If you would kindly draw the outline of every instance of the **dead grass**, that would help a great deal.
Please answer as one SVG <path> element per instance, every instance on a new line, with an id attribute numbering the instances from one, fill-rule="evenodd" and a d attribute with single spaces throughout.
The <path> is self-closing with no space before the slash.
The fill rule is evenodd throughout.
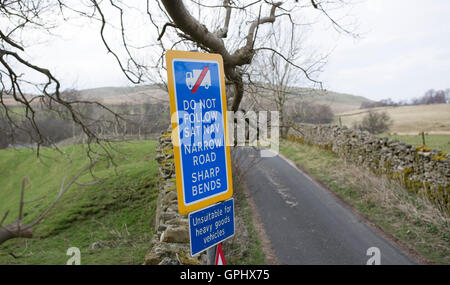
<path id="1" fill-rule="evenodd" d="M 424 200 L 418 197 L 414 197 L 409 193 L 400 185 L 395 182 L 389 181 L 384 177 L 380 177 L 360 168 L 345 163 L 347 169 L 343 172 L 340 171 L 335 175 L 345 177 L 350 174 L 349 182 L 355 187 L 361 188 L 364 192 L 363 198 L 370 201 L 375 201 L 379 202 L 381 206 L 388 208 L 393 208 L 395 207 L 405 212 L 408 217 L 420 218 L 421 220 L 436 224 L 441 223 L 446 223 L 450 222 L 450 219 L 443 214 L 427 200 Z"/>
<path id="2" fill-rule="evenodd" d="M 393 124 L 388 132 L 395 133 L 416 133 L 424 131 L 426 132 L 435 131 L 450 131 L 450 104 L 433 104 L 431 105 L 403 106 L 399 107 L 384 107 L 371 109 L 377 111 L 386 111 L 393 121 Z M 341 115 L 342 124 L 351 127 L 354 121 L 362 121 L 362 118 L 368 110 L 366 108 L 361 110 L 357 110 L 336 115 L 336 119 Z"/>

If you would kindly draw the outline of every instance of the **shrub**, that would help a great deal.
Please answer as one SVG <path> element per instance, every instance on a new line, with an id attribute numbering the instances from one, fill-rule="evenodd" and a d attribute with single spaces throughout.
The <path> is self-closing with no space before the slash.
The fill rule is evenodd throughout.
<path id="1" fill-rule="evenodd" d="M 361 122 L 356 122 L 352 125 L 354 129 L 359 129 L 365 131 L 367 131 L 373 134 L 378 134 L 383 133 L 389 130 L 389 128 L 392 123 L 392 121 L 389 116 L 386 112 L 380 112 L 370 111 L 363 117 Z"/>

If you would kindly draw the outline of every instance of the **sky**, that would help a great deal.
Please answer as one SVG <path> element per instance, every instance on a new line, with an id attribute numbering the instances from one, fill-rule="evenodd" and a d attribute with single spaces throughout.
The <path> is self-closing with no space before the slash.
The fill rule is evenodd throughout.
<path id="1" fill-rule="evenodd" d="M 357 31 L 361 33 L 359 40 L 350 37 L 340 36 L 336 46 L 321 77 L 326 88 L 335 91 L 359 95 L 375 100 L 390 98 L 396 101 L 422 96 L 428 89 L 445 89 L 450 87 L 450 1 L 446 0 L 368 0 L 354 6 L 352 13 L 358 20 Z"/>
<path id="2" fill-rule="evenodd" d="M 359 95 L 375 100 L 390 98 L 396 101 L 415 98 L 421 96 L 429 89 L 441 89 L 450 88 L 450 0 L 365 0 L 353 6 L 348 15 L 357 20 L 356 31 L 361 36 L 356 38 L 343 34 L 339 34 L 330 28 L 314 32 L 311 37 L 326 50 L 333 49 L 323 73 L 318 76 L 323 83 L 324 88 L 338 92 Z M 124 86 L 130 84 L 119 69 L 117 63 L 112 56 L 108 54 L 99 37 L 98 31 L 85 25 L 62 25 L 56 33 L 62 35 L 49 41 L 43 41 L 27 50 L 29 55 L 35 62 L 52 70 L 61 80 L 64 87 L 82 89 L 109 86 Z"/>

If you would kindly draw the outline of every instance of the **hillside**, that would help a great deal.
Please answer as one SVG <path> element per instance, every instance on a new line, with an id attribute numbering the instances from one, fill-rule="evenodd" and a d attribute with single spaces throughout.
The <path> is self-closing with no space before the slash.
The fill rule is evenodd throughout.
<path id="1" fill-rule="evenodd" d="M 103 103 L 107 105 L 115 105 L 124 103 L 131 104 L 139 104 L 148 103 L 152 104 L 161 103 L 169 103 L 169 97 L 165 91 L 156 85 L 142 85 L 144 86 L 120 87 L 103 87 L 79 90 L 82 99 L 90 101 L 95 101 Z M 6 105 L 14 106 L 19 104 L 10 96 L 5 95 L 4 101 Z M 28 94 L 26 97 L 30 98 L 33 96 Z"/>
<path id="2" fill-rule="evenodd" d="M 358 110 L 363 102 L 371 102 L 373 101 L 364 97 L 342 93 L 340 93 L 328 90 L 323 90 L 295 87 L 297 88 L 293 88 L 292 94 L 288 95 L 288 101 L 287 105 L 291 105 L 303 101 L 319 104 L 329 105 L 334 113 L 350 112 L 348 111 Z M 266 92 L 263 91 L 256 94 L 245 94 L 241 106 L 246 109 L 253 105 L 254 99 L 259 100 L 257 105 L 266 110 L 276 110 L 273 98 Z"/>
<path id="3" fill-rule="evenodd" d="M 450 134 L 450 104 L 433 104 L 431 105 L 401 106 L 399 107 L 383 107 L 370 109 L 376 111 L 384 111 L 390 116 L 393 122 L 389 132 L 391 133 L 404 134 L 416 134 L 422 131 L 437 134 Z M 338 117 L 341 117 L 342 124 L 351 127 L 354 121 L 361 121 L 363 116 L 367 113 L 369 109 L 363 109 L 346 112 L 343 112 L 336 115 L 336 124 L 338 121 Z"/>
<path id="4" fill-rule="evenodd" d="M 149 103 L 153 104 L 160 103 L 169 103 L 169 98 L 167 92 L 155 85 L 143 85 L 145 86 L 123 87 L 105 87 L 81 90 L 80 93 L 84 99 L 88 100 L 97 101 L 110 105 L 121 104 L 121 103 L 136 104 Z"/>
<path id="5" fill-rule="evenodd" d="M 107 87 L 82 90 L 80 92 L 84 99 L 91 100 L 99 100 L 107 104 L 112 104 L 129 103 L 133 104 L 146 103 L 169 103 L 169 97 L 167 93 L 159 87 L 155 85 L 146 85 L 148 86 L 124 87 Z M 295 88 L 293 92 L 299 95 L 293 95 L 291 99 L 293 102 L 303 100 L 318 104 L 325 104 L 330 106 L 335 113 L 344 112 L 359 109 L 362 102 L 373 102 L 365 97 L 335 92 L 327 90 L 319 90 L 307 88 Z M 250 98 L 247 93 L 244 98 Z M 244 99 L 243 104 L 248 100 Z M 265 99 L 259 98 L 263 101 Z"/>
<path id="6" fill-rule="evenodd" d="M 43 221 L 34 229 L 34 239 L 11 239 L 0 246 L 0 264 L 65 264 L 69 258 L 66 254 L 67 249 L 74 246 L 80 248 L 82 264 L 141 264 L 148 249 L 148 245 L 152 236 L 152 229 L 150 225 L 155 214 L 156 181 L 157 167 L 155 156 L 156 141 L 141 141 L 114 144 L 115 148 L 121 151 L 115 153 L 116 168 L 103 163 L 96 165 L 93 171 L 97 180 L 101 179 L 99 183 L 86 186 L 74 185 Z M 6 225 L 17 217 L 21 180 L 26 176 L 30 182 L 26 185 L 25 200 L 29 201 L 44 197 L 44 199 L 24 205 L 24 223 L 30 222 L 50 204 L 56 196 L 63 177 L 67 174 L 67 180 L 87 163 L 83 147 L 79 145 L 60 148 L 73 159 L 71 164 L 55 150 L 44 148 L 39 159 L 30 149 L 12 150 L 0 150 L 0 173 L 2 173 L 0 187 L 0 216 L 10 210 Z M 86 174 L 79 179 L 84 182 L 94 180 L 90 174 Z"/>
<path id="7" fill-rule="evenodd" d="M 305 100 L 313 103 L 329 105 L 334 113 L 346 112 L 359 109 L 362 102 L 374 102 L 366 97 L 336 92 L 328 90 L 316 90 L 304 88 L 298 88 L 301 94 L 305 94 L 304 97 Z"/>
<path id="8" fill-rule="evenodd" d="M 109 105 L 115 105 L 124 103 L 129 104 L 140 104 L 147 103 L 154 104 L 158 103 L 165 104 L 169 104 L 169 97 L 166 91 L 155 85 L 142 85 L 144 86 L 124 87 L 104 87 L 80 90 L 79 92 L 84 100 L 97 101 Z M 362 102 L 372 102 L 372 100 L 359 96 L 331 91 L 296 87 L 289 101 L 294 102 L 303 100 L 319 104 L 329 105 L 332 109 L 334 113 L 341 113 L 359 109 Z M 243 107 L 251 105 L 252 96 L 245 94 L 242 104 Z M 265 106 L 271 106 L 271 103 L 262 97 L 259 97 L 260 103 Z M 15 101 L 10 98 L 6 98 L 5 103 L 9 105 L 18 105 Z"/>

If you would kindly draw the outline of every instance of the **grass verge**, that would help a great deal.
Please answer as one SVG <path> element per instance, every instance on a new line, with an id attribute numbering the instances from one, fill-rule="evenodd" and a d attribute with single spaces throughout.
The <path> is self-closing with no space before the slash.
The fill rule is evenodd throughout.
<path id="1" fill-rule="evenodd" d="M 280 152 L 309 173 L 314 178 L 320 181 L 340 197 L 373 222 L 402 243 L 432 262 L 442 264 L 450 264 L 450 220 L 428 202 L 408 192 L 398 184 L 391 182 L 368 171 L 349 164 L 335 154 L 317 147 L 290 142 L 283 141 L 280 146 Z"/>
<path id="2" fill-rule="evenodd" d="M 226 263 L 234 265 L 261 265 L 266 264 L 266 258 L 264 253 L 262 244 L 259 238 L 258 232 L 255 226 L 252 212 L 250 207 L 248 198 L 244 190 L 244 186 L 241 181 L 239 171 L 233 167 L 233 194 L 235 205 L 235 235 L 223 243 L 223 247 Z"/>

